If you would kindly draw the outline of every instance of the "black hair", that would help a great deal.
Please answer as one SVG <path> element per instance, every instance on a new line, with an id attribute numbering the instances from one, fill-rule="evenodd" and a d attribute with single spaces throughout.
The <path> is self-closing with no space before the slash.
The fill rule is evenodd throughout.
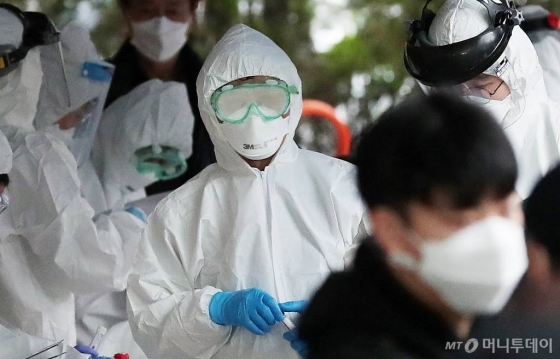
<path id="1" fill-rule="evenodd" d="M 554 265 L 559 268 L 560 260 L 560 166 L 557 166 L 546 175 L 535 187 L 531 194 L 524 202 L 524 207 L 526 230 L 528 237 L 543 245 L 546 249 Z"/>
<path id="2" fill-rule="evenodd" d="M 381 205 L 387 206 L 406 216 L 407 205 L 414 201 L 430 204 L 436 191 L 442 191 L 448 196 L 455 208 L 468 208 L 476 206 L 486 195 L 497 199 L 504 198 L 513 191 L 517 177 L 517 166 L 513 150 L 505 134 L 491 115 L 481 108 L 460 98 L 441 94 L 413 97 L 387 111 L 367 131 L 358 145 L 356 162 L 358 169 L 359 188 L 363 198 L 370 208 Z"/>
<path id="3" fill-rule="evenodd" d="M 0 185 L 8 186 L 10 181 L 8 175 L 9 174 L 0 174 Z"/>

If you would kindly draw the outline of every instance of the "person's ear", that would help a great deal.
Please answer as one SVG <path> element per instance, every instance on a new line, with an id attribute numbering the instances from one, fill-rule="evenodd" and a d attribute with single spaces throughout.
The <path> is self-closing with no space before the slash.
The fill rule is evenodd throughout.
<path id="1" fill-rule="evenodd" d="M 545 247 L 541 244 L 533 240 L 529 239 L 527 241 L 527 252 L 529 261 L 529 265 L 527 271 L 527 276 L 531 284 L 539 286 L 547 286 L 552 279 L 552 265 L 549 254 Z"/>

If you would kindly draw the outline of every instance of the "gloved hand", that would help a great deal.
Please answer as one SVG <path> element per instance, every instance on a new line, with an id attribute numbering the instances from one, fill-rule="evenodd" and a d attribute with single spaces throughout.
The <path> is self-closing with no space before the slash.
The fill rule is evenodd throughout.
<path id="1" fill-rule="evenodd" d="M 209 314 L 212 321 L 217 324 L 224 325 L 241 326 L 258 335 L 263 335 L 269 332 L 272 326 L 277 322 L 281 322 L 284 317 L 276 301 L 267 293 L 257 288 L 231 292 L 218 292 L 212 296 L 209 306 Z"/>
<path id="2" fill-rule="evenodd" d="M 92 348 L 86 345 L 82 345 L 80 344 L 74 347 L 77 351 L 83 354 L 88 354 L 94 357 L 98 357 L 99 354 Z"/>
<path id="3" fill-rule="evenodd" d="M 307 345 L 304 341 L 300 339 L 297 333 L 297 329 L 292 329 L 294 330 L 290 330 L 283 334 L 283 338 L 288 341 L 290 342 L 290 346 L 301 356 L 305 358 L 306 357 L 308 353 L 308 349 Z"/>
<path id="4" fill-rule="evenodd" d="M 308 353 L 307 345 L 304 341 L 300 339 L 297 333 L 297 329 L 293 329 L 286 332 L 283 336 L 284 339 L 290 342 L 290 346 L 302 357 L 306 357 Z M 301 313 L 305 310 L 309 303 L 307 300 L 302 300 L 300 301 L 294 301 L 282 303 L 279 304 L 280 309 L 284 312 L 294 312 Z"/>
<path id="5" fill-rule="evenodd" d="M 147 217 L 145 213 L 140 208 L 132 206 L 130 206 L 125 208 L 125 211 L 133 215 L 145 223 L 147 222 Z"/>

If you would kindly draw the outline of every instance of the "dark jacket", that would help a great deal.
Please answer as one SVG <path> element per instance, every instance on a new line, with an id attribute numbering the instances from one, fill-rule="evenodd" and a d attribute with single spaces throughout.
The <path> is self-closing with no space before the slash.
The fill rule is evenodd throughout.
<path id="1" fill-rule="evenodd" d="M 179 71 L 177 81 L 182 82 L 186 85 L 190 103 L 195 119 L 193 134 L 193 152 L 188 161 L 188 168 L 185 174 L 173 180 L 156 182 L 145 189 L 148 195 L 174 190 L 203 170 L 207 166 L 216 161 L 213 145 L 200 116 L 196 88 L 196 80 L 203 63 L 188 44 L 183 47 L 179 55 Z M 115 56 L 109 60 L 116 68 L 106 102 L 105 108 L 121 96 L 125 95 L 139 85 L 150 79 L 142 72 L 138 61 L 139 55 L 137 51 L 129 42 L 125 42 Z"/>
<path id="2" fill-rule="evenodd" d="M 464 357 L 465 350 L 446 350 L 446 343 L 459 341 L 452 330 L 435 314 L 414 298 L 393 276 L 388 269 L 382 251 L 375 246 L 373 239 L 367 238 L 358 250 L 352 269 L 341 273 L 332 274 L 314 297 L 302 317 L 298 327 L 300 337 L 308 344 L 310 351 L 309 359 L 390 359 L 421 358 L 431 359 Z"/>

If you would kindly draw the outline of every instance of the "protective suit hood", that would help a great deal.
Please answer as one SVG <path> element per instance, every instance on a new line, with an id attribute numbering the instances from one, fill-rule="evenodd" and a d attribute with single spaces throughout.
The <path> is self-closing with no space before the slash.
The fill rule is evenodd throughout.
<path id="1" fill-rule="evenodd" d="M 104 187 L 110 204 L 116 200 L 127 187 L 132 190 L 138 190 L 158 180 L 137 172 L 135 151 L 148 146 L 165 146 L 176 148 L 182 158 L 187 159 L 192 155 L 192 136 L 194 124 L 194 116 L 190 107 L 186 90 L 184 84 L 173 82 L 165 82 L 155 79 L 141 84 L 128 94 L 120 98 L 105 110 L 95 141 L 92 157 L 94 165 Z"/>
<path id="2" fill-rule="evenodd" d="M 0 174 L 5 174 L 9 172 L 11 168 L 12 164 L 12 151 L 8 141 L 5 135 L 0 131 Z"/>
<path id="3" fill-rule="evenodd" d="M 284 142 L 278 151 L 273 163 L 293 161 L 297 155 L 296 145 L 293 139 L 295 131 L 301 117 L 302 109 L 302 89 L 301 80 L 294 65 L 285 52 L 266 36 L 255 30 L 243 24 L 238 24 L 230 29 L 215 46 L 207 58 L 197 80 L 197 87 L 199 107 L 203 121 L 214 144 L 217 161 L 222 168 L 231 171 L 249 167 L 245 161 L 240 157 L 226 140 L 220 129 L 220 125 L 211 104 L 210 98 L 216 89 L 234 80 L 251 76 L 269 76 L 278 78 L 297 88 L 299 93 L 291 96 L 291 107 L 289 117 L 289 129 Z"/>
<path id="4" fill-rule="evenodd" d="M 515 106 L 501 122 L 502 128 L 510 126 L 521 118 L 529 106 L 535 106 L 547 97 L 542 70 L 535 50 L 528 37 L 519 27 L 515 27 L 504 53 L 484 74 L 496 76 L 502 79 L 510 88 L 512 100 Z M 438 11 L 432 23 L 429 33 L 430 40 L 440 46 L 462 41 L 477 36 L 490 26 L 490 19 L 483 5 L 473 0 L 448 0 Z"/>
<path id="5" fill-rule="evenodd" d="M 51 127 L 63 116 L 79 108 L 88 102 L 93 100 L 97 101 L 97 105 L 92 109 L 89 119 L 75 127 L 76 134 L 68 145 L 75 157 L 80 167 L 89 157 L 95 135 L 102 112 L 103 105 L 108 92 L 114 68 L 111 64 L 102 61 L 98 54 L 87 30 L 72 22 L 62 30 L 60 38 L 63 51 L 68 84 L 66 84 L 60 61 L 58 46 L 44 46 L 41 50 L 41 61 L 44 71 L 45 80 L 42 85 L 34 123 L 37 130 L 47 130 Z"/>

